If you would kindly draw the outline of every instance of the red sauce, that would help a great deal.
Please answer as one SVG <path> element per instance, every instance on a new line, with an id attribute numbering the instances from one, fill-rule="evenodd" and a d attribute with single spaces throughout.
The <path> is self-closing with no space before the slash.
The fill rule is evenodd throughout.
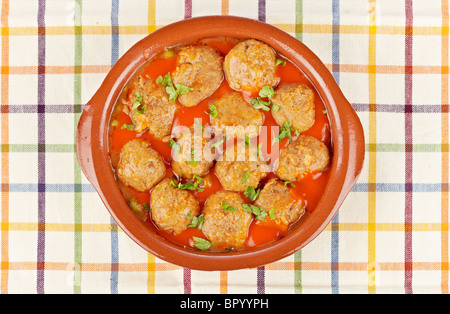
<path id="1" fill-rule="evenodd" d="M 110 126 L 110 153 L 113 169 L 117 164 L 119 154 L 123 145 L 133 139 L 142 138 L 150 142 L 152 147 L 161 155 L 166 163 L 166 177 L 176 176 L 171 168 L 171 149 L 167 143 L 153 137 L 149 132 L 138 133 L 119 127 L 125 124 L 132 124 L 131 118 L 121 110 L 121 98 L 120 98 L 110 120 L 115 122 L 116 127 Z M 277 56 L 286 61 L 285 65 L 279 65 L 277 69 L 280 83 L 303 83 L 310 87 L 315 93 L 315 122 L 312 127 L 301 134 L 313 136 L 326 144 L 331 152 L 331 137 L 329 123 L 323 102 L 312 84 L 297 67 L 284 57 Z M 326 186 L 329 175 L 328 170 L 311 174 L 301 180 L 293 182 L 295 186 L 290 188 L 291 195 L 298 200 L 303 200 L 306 204 L 306 212 L 303 217 L 314 210 Z M 208 107 L 211 101 L 233 91 L 225 79 L 214 94 L 193 107 L 179 106 L 175 114 L 173 126 L 181 125 L 189 127 L 194 124 L 195 120 L 200 118 L 204 126 L 209 125 Z M 290 226 L 281 226 L 269 219 L 264 221 L 254 220 L 249 227 L 246 246 L 250 248 L 272 242 L 282 237 L 288 232 Z M 157 77 L 174 71 L 176 67 L 176 56 L 170 57 L 156 56 L 143 68 L 142 75 L 155 81 Z M 164 237 L 185 247 L 195 248 L 193 237 L 207 238 L 199 228 L 188 228 L 177 235 L 166 231 L 158 230 Z M 204 177 L 204 191 L 190 191 L 197 199 L 201 208 L 210 194 L 223 189 L 212 168 L 210 172 Z M 235 39 L 211 39 L 204 42 L 217 49 L 224 57 L 237 42 Z M 126 199 L 133 197 L 141 204 L 150 204 L 150 192 L 139 192 L 129 187 L 125 187 L 118 183 Z M 270 112 L 263 111 L 265 118 L 263 126 L 267 126 L 269 131 L 271 126 L 278 126 Z M 267 143 L 263 143 L 263 150 L 270 154 L 272 146 L 272 137 L 267 135 Z M 274 152 L 276 157 L 280 150 L 289 144 L 288 138 L 284 138 L 280 143 L 278 151 Z M 271 178 L 275 177 L 275 173 L 271 173 L 261 181 L 262 185 Z M 244 98 L 248 100 L 257 95 L 250 95 L 243 93 Z M 153 224 L 150 210 L 147 221 L 149 224 Z M 246 203 L 253 203 L 245 195 L 241 193 Z M 296 139 L 296 135 L 292 132 L 292 140 Z M 256 141 L 260 144 L 261 134 Z M 156 225 L 152 226 L 157 229 Z"/>

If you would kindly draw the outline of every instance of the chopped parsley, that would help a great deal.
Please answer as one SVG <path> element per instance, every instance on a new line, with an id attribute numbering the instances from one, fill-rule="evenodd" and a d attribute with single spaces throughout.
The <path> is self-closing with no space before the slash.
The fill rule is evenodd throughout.
<path id="1" fill-rule="evenodd" d="M 274 208 L 270 208 L 269 212 L 268 213 L 271 220 L 274 220 L 275 219 Z"/>
<path id="2" fill-rule="evenodd" d="M 231 206 L 231 205 L 226 203 L 226 202 L 222 200 L 221 202 L 221 206 L 224 211 L 230 211 L 235 212 L 236 210 L 237 209 Z"/>
<path id="3" fill-rule="evenodd" d="M 277 66 L 281 64 L 283 66 L 287 65 L 286 64 L 286 61 L 279 58 L 277 58 L 276 61 L 276 66 Z"/>
<path id="4" fill-rule="evenodd" d="M 273 138 L 272 144 L 276 142 L 281 142 L 281 140 L 287 137 L 289 138 L 289 142 L 292 142 L 291 130 L 290 128 L 292 124 L 291 120 L 287 122 L 283 123 L 280 129 L 279 135 Z"/>
<path id="5" fill-rule="evenodd" d="M 252 97 L 250 103 L 254 109 L 261 109 L 265 111 L 270 111 L 270 107 L 269 107 L 271 103 L 270 101 L 264 101 L 259 97 Z"/>
<path id="6" fill-rule="evenodd" d="M 259 143 L 257 147 L 256 156 L 259 157 L 261 149 L 262 149 L 262 143 Z"/>
<path id="7" fill-rule="evenodd" d="M 245 171 L 242 177 L 242 181 L 240 182 L 244 183 L 247 182 L 247 181 L 249 177 L 250 171 L 246 171 L 246 173 Z"/>
<path id="8" fill-rule="evenodd" d="M 207 250 L 211 247 L 213 243 L 205 239 L 198 237 L 193 237 L 195 247 L 203 251 Z"/>
<path id="9" fill-rule="evenodd" d="M 194 166 L 198 163 L 195 159 L 195 154 L 196 150 L 195 149 L 191 149 L 191 159 L 189 160 L 188 161 L 189 164 L 193 166 Z"/>
<path id="10" fill-rule="evenodd" d="M 210 146 L 213 148 L 215 148 L 221 145 L 225 142 L 226 138 L 224 135 L 222 138 L 218 140 Z"/>
<path id="11" fill-rule="evenodd" d="M 249 136 L 246 135 L 245 138 L 244 142 L 246 147 L 249 147 L 250 145 L 250 140 Z"/>
<path id="12" fill-rule="evenodd" d="M 171 138 L 168 144 L 176 153 L 180 153 L 181 149 L 180 145 L 174 140 L 172 139 Z"/>
<path id="13" fill-rule="evenodd" d="M 244 203 L 243 205 L 242 203 L 242 207 L 244 211 L 255 215 L 257 220 L 265 221 L 267 214 L 264 210 L 254 205 Z"/>
<path id="14" fill-rule="evenodd" d="M 132 110 L 136 113 L 142 114 L 145 112 L 146 108 L 146 106 L 142 106 L 141 108 L 142 97 L 140 93 L 138 92 L 136 92 L 135 95 L 136 95 L 136 99 L 133 104 L 132 106 Z"/>
<path id="15" fill-rule="evenodd" d="M 290 186 L 295 187 L 295 184 L 289 181 L 284 181 L 284 186 L 286 187 L 288 185 L 292 185 Z"/>
<path id="16" fill-rule="evenodd" d="M 172 181 L 169 184 L 174 187 L 187 190 L 203 192 L 204 190 L 200 185 L 204 180 L 204 179 L 196 174 L 195 175 L 194 173 L 193 178 L 195 181 L 196 182 L 188 181 L 185 183 L 178 182 L 178 184 Z"/>
<path id="17" fill-rule="evenodd" d="M 259 92 L 259 96 L 262 98 L 264 98 L 266 97 L 270 99 L 274 96 L 274 89 L 270 86 L 263 86 Z"/>
<path id="18" fill-rule="evenodd" d="M 174 87 L 173 83 L 169 72 L 169 73 L 163 76 L 159 76 L 156 80 L 156 82 L 166 87 L 166 92 L 169 96 L 169 101 L 173 101 L 176 100 L 179 95 L 182 95 L 187 93 L 193 90 L 193 88 L 188 87 L 184 85 L 176 83 Z"/>
<path id="19" fill-rule="evenodd" d="M 121 127 L 121 129 L 126 129 L 130 131 L 133 131 L 135 129 L 135 125 L 133 124 L 123 124 Z"/>
<path id="20" fill-rule="evenodd" d="M 274 105 L 271 101 L 274 95 L 274 89 L 270 86 L 265 85 L 267 86 L 263 86 L 259 92 L 259 97 L 255 97 L 251 98 L 250 103 L 254 109 L 261 109 L 265 111 L 269 111 L 272 109 L 273 111 L 277 111 L 279 110 L 279 106 L 275 104 Z M 269 101 L 265 101 L 261 99 L 266 97 Z"/>
<path id="21" fill-rule="evenodd" d="M 201 122 L 201 119 L 197 118 L 193 121 L 195 121 L 195 125 L 203 134 L 204 128 L 205 128 Z"/>
<path id="22" fill-rule="evenodd" d="M 217 108 L 213 105 L 209 105 L 209 112 L 205 112 L 210 115 L 212 116 L 210 117 L 216 118 L 218 114 Z"/>
<path id="23" fill-rule="evenodd" d="M 202 228 L 202 226 L 204 222 L 204 218 L 203 214 L 202 214 L 198 216 L 194 216 L 191 222 L 188 226 L 190 228 L 198 228 L 200 231 Z"/>
<path id="24" fill-rule="evenodd" d="M 244 194 L 244 195 L 252 201 L 255 201 L 259 195 L 260 193 L 260 191 L 259 187 L 256 191 L 252 186 L 248 186 L 245 191 Z"/>

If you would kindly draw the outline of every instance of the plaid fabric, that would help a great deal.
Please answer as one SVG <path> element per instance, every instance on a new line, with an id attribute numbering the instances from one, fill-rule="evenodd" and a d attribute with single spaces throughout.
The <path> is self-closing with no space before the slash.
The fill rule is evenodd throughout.
<path id="1" fill-rule="evenodd" d="M 449 293 L 449 0 L 374 0 L 126 0 L 1 0 L 1 159 L 0 293 L 9 293 L 358 293 Z M 270 23 L 298 38 L 311 48 L 329 68 L 361 119 L 366 135 L 366 162 L 362 175 L 336 216 L 323 233 L 302 250 L 284 259 L 260 268 L 225 272 L 205 272 L 186 269 L 165 262 L 144 251 L 121 231 L 111 218 L 92 187 L 82 174 L 75 156 L 75 131 L 82 108 L 99 86 L 111 66 L 134 43 L 156 29 L 181 19 L 210 14 L 225 14 L 243 16 Z"/>

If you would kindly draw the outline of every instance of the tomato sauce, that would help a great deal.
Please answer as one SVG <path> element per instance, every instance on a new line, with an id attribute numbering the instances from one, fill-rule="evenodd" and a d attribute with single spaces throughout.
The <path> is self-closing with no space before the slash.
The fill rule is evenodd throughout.
<path id="1" fill-rule="evenodd" d="M 139 133 L 121 128 L 122 124 L 131 124 L 132 121 L 128 114 L 123 111 L 122 98 L 126 96 L 127 87 L 125 87 L 123 94 L 119 99 L 112 114 L 109 134 L 111 163 L 114 171 L 116 169 L 122 146 L 132 139 L 141 138 L 151 143 L 152 148 L 156 150 L 163 158 L 166 164 L 166 177 L 173 177 L 182 182 L 186 181 L 178 177 L 171 169 L 171 148 L 167 143 L 154 137 L 146 131 Z M 314 91 L 315 113 L 315 122 L 312 127 L 301 134 L 313 136 L 325 143 L 331 152 L 331 136 L 329 122 L 326 110 L 321 98 L 311 83 L 299 69 L 287 59 L 282 56 L 276 56 L 287 63 L 277 66 L 277 74 L 280 78 L 280 83 L 304 83 Z M 298 200 L 302 200 L 306 205 L 304 217 L 313 211 L 321 197 L 327 183 L 329 175 L 328 169 L 321 172 L 313 173 L 300 180 L 293 182 L 294 186 L 290 187 L 291 196 Z M 213 100 L 233 91 L 224 78 L 220 86 L 212 95 L 193 107 L 186 107 L 179 105 L 174 117 L 173 126 L 192 126 L 198 118 L 205 127 L 209 125 L 209 106 Z M 269 243 L 281 238 L 289 231 L 289 226 L 279 225 L 269 218 L 264 221 L 253 220 L 249 228 L 246 244 L 246 248 L 251 248 Z M 139 73 L 147 78 L 153 80 L 175 70 L 176 66 L 176 55 L 167 55 L 163 53 L 150 60 Z M 166 238 L 184 247 L 189 247 L 195 249 L 193 237 L 207 238 L 199 228 L 189 228 L 177 235 L 165 231 L 157 230 Z M 203 192 L 191 191 L 198 201 L 201 209 L 208 196 L 215 192 L 223 189 L 212 168 L 202 182 Z M 150 204 L 150 192 L 139 192 L 130 187 L 126 187 L 118 182 L 120 188 L 126 200 L 133 198 L 142 204 Z M 202 41 L 215 48 L 224 57 L 228 52 L 238 41 L 233 39 L 220 38 Z M 267 140 L 263 142 L 261 133 L 257 139 L 257 143 L 263 143 L 262 152 L 273 158 L 279 155 L 280 150 L 289 144 L 289 138 L 282 139 L 276 152 L 272 152 L 272 135 L 267 136 Z M 270 111 L 261 111 L 265 114 L 263 126 L 269 127 L 278 126 Z M 261 185 L 277 176 L 272 171 L 262 180 Z M 251 97 L 258 96 L 253 94 L 243 93 L 243 97 L 249 102 Z M 158 229 L 152 222 L 150 209 L 146 221 Z M 246 203 L 253 204 L 251 200 L 241 193 Z M 292 132 L 292 140 L 296 140 L 297 136 Z"/>

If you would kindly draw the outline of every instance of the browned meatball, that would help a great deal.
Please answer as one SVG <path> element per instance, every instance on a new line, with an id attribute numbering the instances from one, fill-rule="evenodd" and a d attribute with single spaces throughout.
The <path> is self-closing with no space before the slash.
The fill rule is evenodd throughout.
<path id="1" fill-rule="evenodd" d="M 202 228 L 202 231 L 213 244 L 218 246 L 238 248 L 243 246 L 245 243 L 249 226 L 252 220 L 252 214 L 245 212 L 242 208 L 243 200 L 239 193 L 228 191 L 218 191 L 210 196 L 206 201 L 203 209 L 204 221 Z"/>
<path id="2" fill-rule="evenodd" d="M 180 189 L 170 184 L 170 182 L 174 180 L 167 178 L 162 181 L 152 190 L 150 199 L 151 217 L 159 229 L 177 234 L 187 229 L 193 218 L 199 214 L 199 205 L 193 194 L 186 190 Z"/>
<path id="3" fill-rule="evenodd" d="M 264 186 L 254 204 L 268 213 L 272 212 L 273 218 L 276 223 L 286 226 L 295 221 L 304 214 L 304 202 L 295 200 L 290 194 L 289 187 L 284 184 L 284 182 L 277 179 L 271 179 Z"/>
<path id="4" fill-rule="evenodd" d="M 276 111 L 272 111 L 272 115 L 276 121 L 280 126 L 288 122 L 292 121 L 291 129 L 296 130 L 301 133 L 309 129 L 313 125 L 315 120 L 314 101 L 314 93 L 306 84 L 291 83 L 293 84 L 285 84 L 281 85 L 276 89 L 272 100 L 273 104 L 278 105 L 279 109 Z"/>
<path id="5" fill-rule="evenodd" d="M 117 173 L 118 178 L 124 185 L 129 186 L 139 191 L 148 191 L 158 182 L 164 177 L 166 169 L 163 159 L 156 151 L 151 148 L 149 143 L 141 139 L 136 139 L 128 142 L 121 148 L 120 159 L 118 164 Z"/>
<path id="6" fill-rule="evenodd" d="M 234 46 L 225 57 L 224 64 L 224 69 L 227 81 L 232 88 L 236 90 L 253 92 L 258 91 L 264 86 L 274 86 L 278 84 L 279 80 L 275 73 L 276 67 L 276 53 L 271 47 L 264 43 L 254 39 L 248 39 Z"/>
<path id="7" fill-rule="evenodd" d="M 217 162 L 215 166 L 215 172 L 223 187 L 228 190 L 244 192 L 248 186 L 255 188 L 259 185 L 260 180 L 264 178 L 269 173 L 269 167 L 266 162 L 262 158 L 260 153 L 258 157 L 257 155 L 258 149 L 252 145 L 249 148 L 241 143 L 227 148 Z"/>
<path id="8" fill-rule="evenodd" d="M 308 174 L 313 172 L 325 170 L 328 166 L 330 159 L 329 151 L 325 144 L 313 137 L 305 135 L 300 135 L 296 140 L 289 144 L 286 148 L 282 149 L 278 161 L 278 167 L 274 172 L 283 180 L 294 181 L 298 179 L 301 179 Z"/>
<path id="9" fill-rule="evenodd" d="M 135 80 L 126 100 L 123 102 L 128 106 L 128 111 L 134 123 L 134 131 L 141 132 L 147 129 L 151 134 L 160 139 L 167 139 L 167 138 L 171 131 L 174 115 L 177 108 L 175 102 L 170 102 L 163 86 L 151 80 L 147 79 L 142 76 L 138 76 Z"/>
<path id="10" fill-rule="evenodd" d="M 200 101 L 209 96 L 220 86 L 224 76 L 222 66 L 222 57 L 214 48 L 204 45 L 190 45 L 181 48 L 178 55 L 176 70 L 172 73 L 172 77 L 174 84 L 181 84 L 194 89 L 186 94 L 179 95 L 178 99 L 183 106 L 191 107 L 197 105 Z"/>
<path id="11" fill-rule="evenodd" d="M 233 131 L 227 127 L 234 127 L 235 136 L 242 138 L 246 135 L 252 136 L 258 136 L 260 128 L 264 121 L 264 114 L 259 110 L 255 109 L 247 103 L 239 92 L 232 92 L 216 100 L 213 104 L 217 111 L 217 116 L 210 115 L 210 123 L 216 129 L 218 133 Z"/>
<path id="12" fill-rule="evenodd" d="M 184 128 L 177 136 L 176 142 L 179 146 L 180 150 L 178 154 L 176 151 L 173 155 L 172 168 L 180 177 L 187 179 L 192 179 L 195 173 L 196 174 L 202 177 L 208 173 L 214 162 L 214 155 L 213 153 L 214 149 L 211 149 L 208 136 L 203 136 L 203 131 L 202 126 L 195 126 L 195 125 L 189 128 Z"/>

